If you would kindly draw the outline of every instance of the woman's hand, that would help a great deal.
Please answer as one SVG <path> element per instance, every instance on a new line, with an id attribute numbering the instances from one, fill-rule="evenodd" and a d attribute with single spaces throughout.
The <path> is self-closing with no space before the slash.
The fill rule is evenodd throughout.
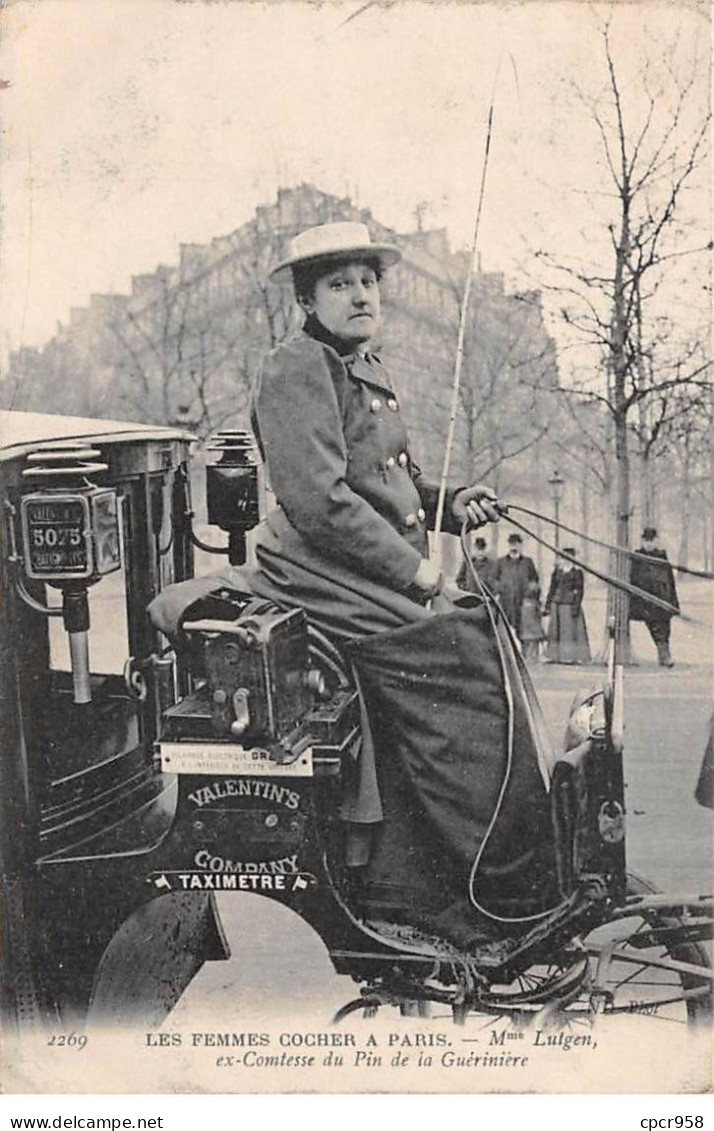
<path id="1" fill-rule="evenodd" d="M 477 484 L 458 492 L 454 497 L 452 505 L 452 512 L 454 517 L 460 524 L 468 519 L 473 529 L 477 528 L 489 522 L 499 522 L 500 515 L 497 505 L 497 497 L 493 490 L 483 485 Z"/>

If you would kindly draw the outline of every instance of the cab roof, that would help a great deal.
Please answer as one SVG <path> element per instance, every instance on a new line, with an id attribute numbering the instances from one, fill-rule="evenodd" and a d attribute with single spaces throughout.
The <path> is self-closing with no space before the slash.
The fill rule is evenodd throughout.
<path id="1" fill-rule="evenodd" d="M 59 414 L 48 414 L 13 411 L 0 411 L 0 460 L 14 459 L 41 446 L 49 446 L 57 442 L 89 440 L 93 442 L 109 442 L 116 443 L 154 439 L 158 440 L 195 439 L 192 435 L 178 429 L 155 425 L 90 418 L 72 417 Z"/>

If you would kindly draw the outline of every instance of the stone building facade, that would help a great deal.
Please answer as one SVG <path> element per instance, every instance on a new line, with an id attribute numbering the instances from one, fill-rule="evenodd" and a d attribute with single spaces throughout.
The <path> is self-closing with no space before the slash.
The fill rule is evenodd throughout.
<path id="1" fill-rule="evenodd" d="M 183 424 L 203 435 L 219 427 L 246 425 L 249 388 L 264 351 L 300 323 L 289 289 L 266 282 L 269 267 L 284 254 L 289 239 L 302 228 L 335 220 L 360 220 L 367 225 L 375 239 L 399 244 L 405 258 L 385 277 L 383 350 L 407 414 L 416 459 L 433 475 L 438 475 L 448 426 L 460 300 L 468 263 L 465 255 L 452 252 L 443 229 L 399 234 L 353 203 L 308 185 L 280 190 L 273 204 L 258 207 L 251 221 L 205 245 L 181 244 L 177 263 L 133 278 L 130 295 L 92 295 L 88 307 L 71 310 L 69 320 L 41 350 L 24 350 L 12 356 L 9 376 L 16 408 Z M 536 387 L 557 385 L 555 346 L 545 329 L 538 293 L 508 294 L 502 275 L 479 272 L 474 276 L 451 478 L 459 483 L 487 473 L 491 481 L 528 481 L 530 463 L 526 454 L 538 440 L 544 399 L 534 396 Z"/>

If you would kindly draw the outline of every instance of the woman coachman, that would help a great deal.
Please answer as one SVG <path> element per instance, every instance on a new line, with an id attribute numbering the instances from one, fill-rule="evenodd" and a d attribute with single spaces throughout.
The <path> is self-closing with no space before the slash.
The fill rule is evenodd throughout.
<path id="1" fill-rule="evenodd" d="M 542 908 L 554 873 L 545 777 L 526 697 L 504 693 L 504 680 L 521 680 L 518 662 L 487 601 L 448 591 L 438 567 L 428 557 L 427 530 L 434 525 L 438 491 L 413 461 L 399 402 L 384 364 L 369 346 L 380 328 L 380 278 L 401 256 L 396 246 L 373 243 L 365 225 L 342 221 L 311 228 L 293 239 L 288 256 L 271 272 L 274 279 L 291 277 L 305 325 L 266 356 L 253 393 L 252 424 L 277 504 L 269 513 L 256 540 L 256 570 L 233 569 L 216 578 L 183 583 L 160 594 L 149 611 L 156 626 L 174 636 L 187 604 L 216 584 L 229 584 L 287 607 L 304 607 L 310 621 L 330 635 L 348 659 L 362 699 L 363 739 L 358 776 L 345 798 L 341 815 L 346 824 L 346 860 L 362 913 L 373 920 L 408 923 L 465 947 L 478 941 L 500 921 Z M 467 519 L 474 527 L 499 520 L 495 497 L 488 488 L 478 485 L 447 491 L 443 529 L 456 534 Z"/>

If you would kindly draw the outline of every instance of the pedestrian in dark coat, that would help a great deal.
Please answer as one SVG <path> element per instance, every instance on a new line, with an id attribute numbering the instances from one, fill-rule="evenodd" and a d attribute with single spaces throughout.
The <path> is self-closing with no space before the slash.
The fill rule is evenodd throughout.
<path id="1" fill-rule="evenodd" d="M 428 557 L 427 529 L 434 524 L 438 492 L 413 461 L 399 401 L 382 361 L 367 348 L 380 322 L 379 279 L 383 268 L 400 258 L 396 247 L 372 244 L 364 224 L 335 223 L 308 230 L 293 240 L 290 256 L 274 271 L 291 270 L 297 298 L 306 316 L 303 329 L 267 354 L 253 394 L 253 425 L 277 503 L 256 538 L 257 571 L 224 571 L 223 582 L 286 606 L 304 608 L 310 621 L 337 640 L 351 659 L 362 702 L 362 746 L 355 788 L 343 795 L 342 818 L 348 823 L 346 863 L 367 868 L 361 905 L 371 916 L 394 916 L 464 945 L 483 927 L 470 899 L 474 856 L 489 834 L 500 796 L 507 731 L 500 688 L 502 658 L 483 607 L 457 610 L 448 597 L 439 568 Z M 542 897 L 553 876 L 547 791 L 527 722 L 519 721 L 509 779 L 514 827 L 501 836 L 487 867 L 497 870 L 496 899 L 515 901 L 518 890 L 528 906 Z M 499 519 L 494 493 L 476 485 L 447 492 L 443 529 L 457 534 L 467 519 L 475 526 Z M 155 625 L 171 636 L 179 613 L 170 592 L 158 598 L 149 610 Z M 199 596 L 188 582 L 178 587 L 189 600 Z M 354 836 L 356 830 L 376 827 L 375 836 Z"/>
<path id="2" fill-rule="evenodd" d="M 589 663 L 591 656 L 586 625 L 582 607 L 584 591 L 584 573 L 575 563 L 576 551 L 572 546 L 563 549 L 563 559 L 556 562 L 551 579 L 545 606 L 545 615 L 550 617 L 546 649 L 546 661 L 566 664 Z"/>
<path id="3" fill-rule="evenodd" d="M 496 590 L 507 618 L 519 637 L 521 636 L 522 618 L 522 608 L 528 584 L 532 582 L 539 584 L 538 572 L 532 559 L 521 552 L 522 538 L 519 533 L 515 532 L 508 536 L 509 552 L 498 560 L 494 581 Z"/>
<path id="4" fill-rule="evenodd" d="M 669 564 L 666 551 L 658 546 L 656 527 L 645 527 L 642 536 L 642 543 L 637 552 L 641 557 L 631 558 L 630 584 L 666 602 L 679 611 L 679 604 L 673 570 Z M 675 666 L 670 651 L 671 617 L 677 613 L 671 613 L 637 596 L 630 596 L 629 620 L 644 622 L 656 646 L 660 666 L 670 667 Z"/>
<path id="5" fill-rule="evenodd" d="M 471 562 L 478 575 L 479 581 L 492 588 L 497 568 L 497 562 L 488 555 L 486 539 L 479 536 L 474 539 L 474 550 L 471 556 Z M 468 563 L 464 559 L 455 582 L 459 588 L 465 591 L 477 594 L 479 590 Z"/>

